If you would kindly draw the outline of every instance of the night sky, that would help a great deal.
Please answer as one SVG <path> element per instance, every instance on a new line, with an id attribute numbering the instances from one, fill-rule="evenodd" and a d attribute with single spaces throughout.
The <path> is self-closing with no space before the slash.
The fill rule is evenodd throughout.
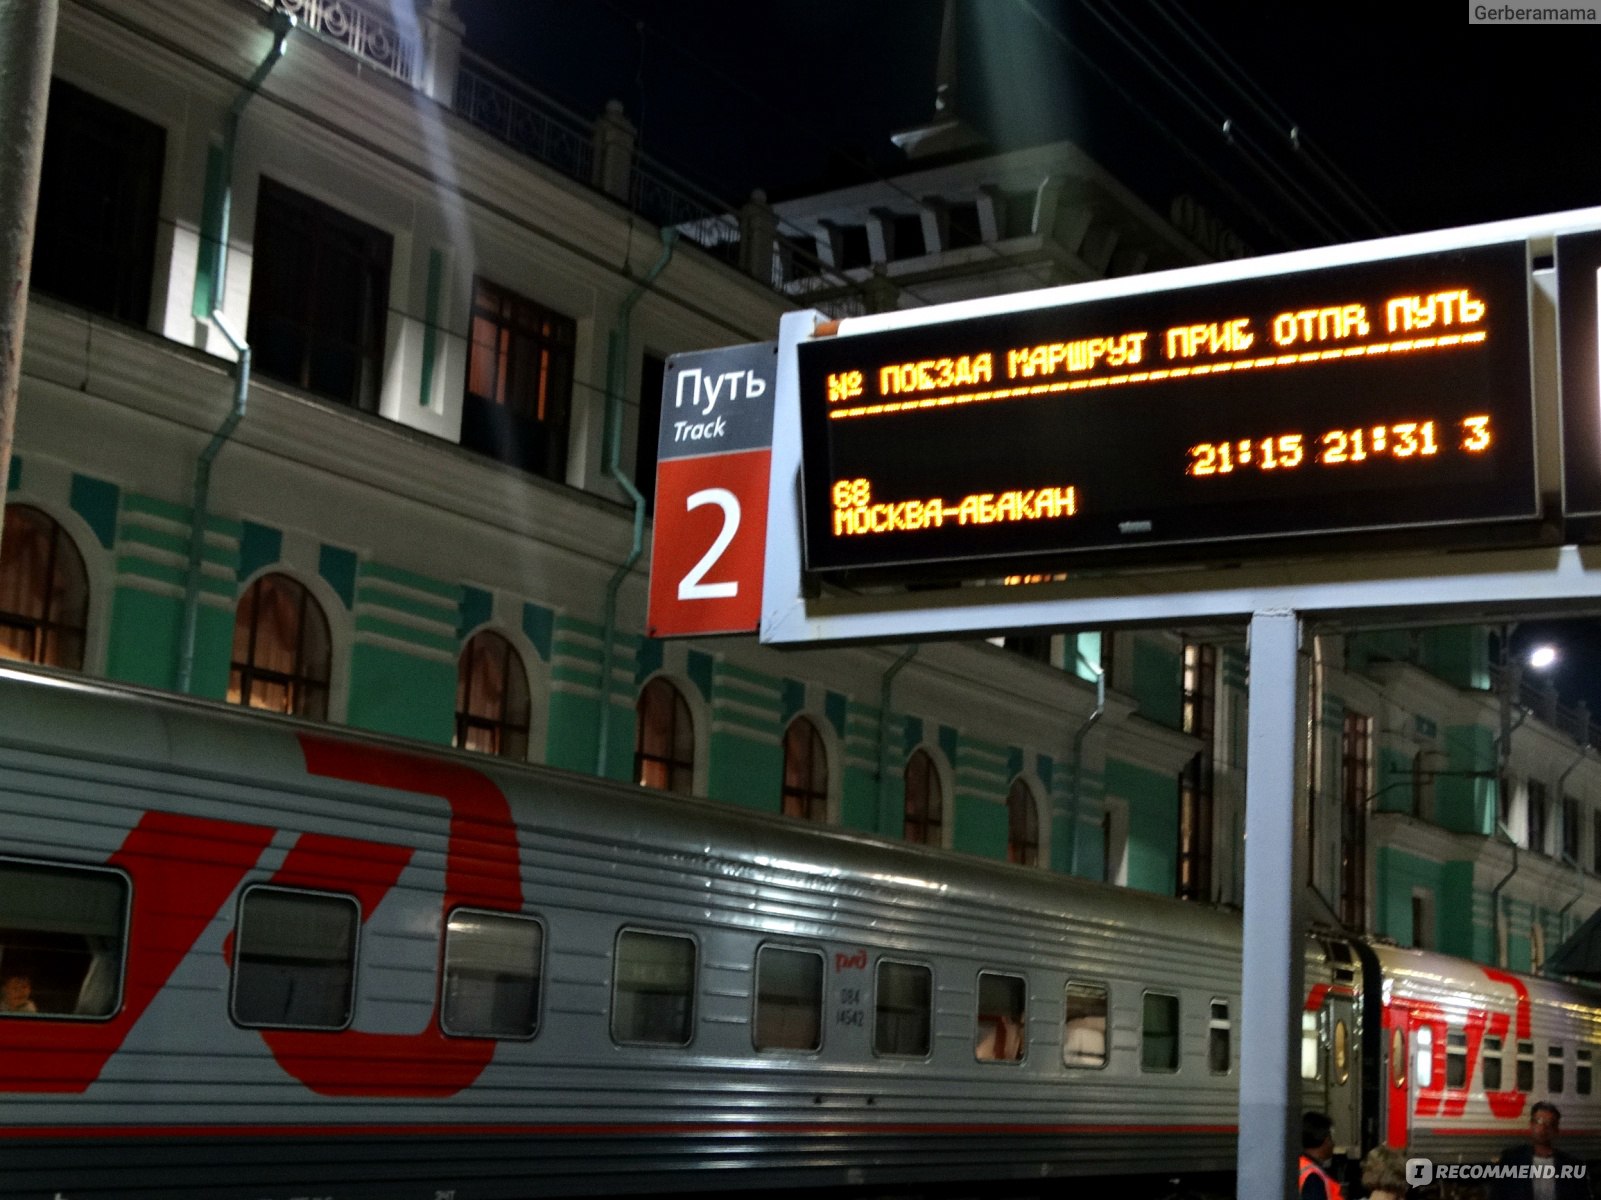
<path id="1" fill-rule="evenodd" d="M 1259 253 L 1601 204 L 1601 59 L 1595 30 L 1583 27 L 1470 27 L 1461 6 L 1317 5 L 1224 2 L 1114 3 L 1110 0 L 961 0 L 957 109 L 998 150 L 1072 138 L 1162 213 L 1176 193 L 1194 194 Z M 888 134 L 926 121 L 932 112 L 941 5 L 929 0 L 457 0 L 472 47 L 588 119 L 616 97 L 639 128 L 644 151 L 734 207 L 758 186 L 777 199 L 893 175 L 909 165 Z M 1548 638 L 1565 649 L 1553 676 L 1566 703 L 1585 695 L 1601 716 L 1601 641 L 1595 621 L 1524 622 L 1512 640 L 1517 651 Z"/>

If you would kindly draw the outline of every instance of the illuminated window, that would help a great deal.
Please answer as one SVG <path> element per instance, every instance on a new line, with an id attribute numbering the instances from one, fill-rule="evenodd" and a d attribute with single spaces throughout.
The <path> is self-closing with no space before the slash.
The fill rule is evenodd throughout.
<path id="1" fill-rule="evenodd" d="M 0 859 L 0 1021 L 13 1017 L 104 1018 L 117 1012 L 121 991 L 129 893 L 129 881 L 119 872 Z"/>
<path id="2" fill-rule="evenodd" d="M 1026 980 L 1018 976 L 982 971 L 978 978 L 979 987 L 975 1034 L 975 1058 L 984 1061 L 1019 1062 L 1024 1058 L 1026 1022 Z"/>
<path id="3" fill-rule="evenodd" d="M 689 795 L 693 788 L 694 750 L 694 733 L 692 720 L 687 703 L 677 688 L 663 676 L 649 681 L 642 691 L 636 709 L 635 781 L 641 785 Z"/>
<path id="4" fill-rule="evenodd" d="M 1303 1080 L 1312 1081 L 1322 1078 L 1321 1020 L 1319 1012 L 1302 1012 L 1301 1064 L 1301 1076 Z"/>
<path id="5" fill-rule="evenodd" d="M 1032 867 L 1038 864 L 1039 846 L 1039 816 L 1038 805 L 1031 789 L 1023 779 L 1019 778 L 1012 783 L 1006 799 L 1008 819 L 1008 862 Z"/>
<path id="6" fill-rule="evenodd" d="M 904 818 L 903 835 L 908 842 L 933 846 L 942 846 L 943 798 L 939 777 L 932 758 L 926 751 L 919 749 L 907 760 L 904 775 Z"/>
<path id="7" fill-rule="evenodd" d="M 1071 981 L 1066 985 L 1063 1061 L 1067 1067 L 1103 1068 L 1107 1060 L 1108 1038 L 1107 1024 L 1108 992 L 1106 987 L 1100 984 Z"/>
<path id="8" fill-rule="evenodd" d="M 256 369 L 267 376 L 371 413 L 377 411 L 382 379 L 392 246 L 391 235 L 263 176 L 258 195 L 248 333 Z"/>
<path id="9" fill-rule="evenodd" d="M 462 445 L 556 482 L 565 480 L 576 335 L 576 321 L 479 277 L 474 284 L 468 367 L 461 436 Z"/>
<path id="10" fill-rule="evenodd" d="M 469 640 L 459 660 L 454 746 L 520 760 L 527 758 L 530 706 L 527 680 L 522 660 L 508 640 L 494 631 L 482 630 Z"/>
<path id="11" fill-rule="evenodd" d="M 255 708 L 319 719 L 326 719 L 330 669 L 330 643 L 328 623 L 319 604 L 302 584 L 284 574 L 269 574 L 255 580 L 239 603 L 235 625 L 228 701 Z"/>
<path id="12" fill-rule="evenodd" d="M 802 716 L 792 722 L 785 734 L 782 794 L 782 812 L 786 815 L 818 822 L 827 821 L 827 765 L 826 750 L 820 733 L 809 718 Z"/>
<path id="13" fill-rule="evenodd" d="M 72 540 L 57 522 L 39 510 L 23 505 L 11 505 L 5 509 L 3 530 L 0 534 L 0 658 L 75 669 L 82 668 L 88 596 L 87 576 L 83 560 Z"/>

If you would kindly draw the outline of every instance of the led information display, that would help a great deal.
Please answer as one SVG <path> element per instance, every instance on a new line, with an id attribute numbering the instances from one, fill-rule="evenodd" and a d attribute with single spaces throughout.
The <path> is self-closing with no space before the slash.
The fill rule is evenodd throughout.
<path id="1" fill-rule="evenodd" d="M 1078 303 L 803 343 L 798 349 L 806 567 L 817 572 L 867 571 L 909 577 L 986 568 L 1027 572 L 1092 551 L 1112 557 L 1139 547 L 1180 556 L 1181 547 L 1254 542 L 1283 552 L 1298 535 L 1371 532 L 1442 525 L 1526 521 L 1539 514 L 1533 449 L 1526 250 L 1520 242 Z"/>

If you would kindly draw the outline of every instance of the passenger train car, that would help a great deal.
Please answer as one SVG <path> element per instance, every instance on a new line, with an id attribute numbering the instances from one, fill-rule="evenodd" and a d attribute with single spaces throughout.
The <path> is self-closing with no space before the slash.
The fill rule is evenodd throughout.
<path id="1" fill-rule="evenodd" d="M 0 1097 L 0 1194 L 15 1200 L 181 1197 L 208 1200 L 517 1200 L 531 1196 L 801 1187 L 917 1190 L 943 1183 L 1114 1179 L 1120 1195 L 1170 1190 L 1173 1177 L 1226 1193 L 1235 1155 L 1240 932 L 1236 917 L 1203 907 L 597 781 L 32 671 L 0 669 L 0 1009 Z M 1567 1111 L 1565 1144 L 1582 1153 L 1601 1150 L 1601 1099 L 1594 1090 L 1601 1007 L 1592 993 L 1433 955 L 1332 936 L 1309 940 L 1303 1069 L 1307 1105 L 1328 1108 L 1352 1153 L 1381 1140 L 1440 1158 L 1479 1156 L 1521 1136 L 1532 1100 L 1549 1096 Z"/>

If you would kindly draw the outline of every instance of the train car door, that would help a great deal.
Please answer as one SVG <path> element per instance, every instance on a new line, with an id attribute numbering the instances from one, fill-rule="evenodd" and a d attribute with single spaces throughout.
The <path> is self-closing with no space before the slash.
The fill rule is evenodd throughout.
<path id="1" fill-rule="evenodd" d="M 1308 998 L 1321 1000 L 1316 1016 L 1323 1061 L 1322 1097 L 1323 1109 L 1333 1121 L 1336 1146 L 1356 1158 L 1363 1153 L 1360 1057 L 1360 1032 L 1358 967 L 1349 945 L 1342 940 L 1330 939 L 1323 943 L 1331 980 L 1320 996 L 1316 987 Z"/>

